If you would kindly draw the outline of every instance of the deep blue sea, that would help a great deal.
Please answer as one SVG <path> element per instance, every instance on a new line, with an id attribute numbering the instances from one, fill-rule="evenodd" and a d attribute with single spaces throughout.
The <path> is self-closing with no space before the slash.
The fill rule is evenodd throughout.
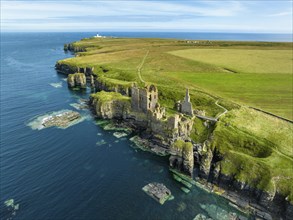
<path id="1" fill-rule="evenodd" d="M 214 40 L 237 41 L 253 41 L 274 42 L 293 42 L 293 34 L 280 34 L 258 33 L 207 33 L 201 32 L 197 33 L 191 32 L 99 32 L 100 35 L 117 37 L 146 38 L 169 38 L 173 39 L 194 40 Z"/>
<path id="2" fill-rule="evenodd" d="M 186 194 L 180 190 L 180 186 L 171 176 L 168 170 L 168 159 L 140 151 L 132 147 L 128 138 L 118 139 L 113 136 L 113 132 L 105 131 L 95 124 L 95 120 L 88 110 L 81 110 L 84 120 L 66 129 L 60 129 L 55 127 L 38 130 L 29 126 L 30 122 L 38 116 L 65 109 L 76 110 L 69 104 L 78 103 L 80 98 L 87 98 L 90 91 L 84 93 L 69 91 L 64 80 L 66 76 L 57 74 L 54 67 L 57 60 L 73 56 L 63 51 L 63 44 L 95 35 L 92 33 L 1 33 L 1 138 L 0 219 L 38 220 L 53 219 L 71 220 L 76 219 L 126 219 L 131 220 L 142 219 L 189 219 L 193 219 L 198 213 L 209 214 L 203 207 L 210 207 L 216 209 L 218 213 L 228 211 L 237 212 L 228 205 L 228 201 L 194 187 L 190 193 Z M 141 191 L 143 186 L 153 181 L 164 183 L 176 198 L 161 205 Z M 5 200 L 14 199 L 14 203 L 19 205 L 19 209 L 14 211 L 4 205 Z M 141 34 L 119 33 L 107 33 L 112 36 L 136 37 Z M 148 37 L 164 37 L 161 32 L 157 35 L 151 34 Z M 105 142 L 98 146 L 96 142 Z"/>

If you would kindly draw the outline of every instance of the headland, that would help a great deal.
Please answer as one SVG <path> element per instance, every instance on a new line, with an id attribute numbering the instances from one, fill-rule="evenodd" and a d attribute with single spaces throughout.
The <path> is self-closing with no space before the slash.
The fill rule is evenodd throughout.
<path id="1" fill-rule="evenodd" d="M 163 39 L 88 38 L 64 46 L 65 51 L 74 52 L 75 57 L 56 62 L 57 71 L 68 75 L 68 87 L 76 89 L 92 88 L 90 104 L 95 115 L 100 118 L 114 120 L 119 126 L 131 128 L 137 135 L 134 140 L 143 148 L 159 155 L 168 155 L 171 169 L 176 172 L 174 178 L 182 182 L 183 178 L 197 179 L 206 189 L 221 194 L 239 206 L 263 218 L 281 217 L 289 219 L 293 214 L 292 168 L 293 164 L 292 139 L 292 109 L 289 101 L 293 96 L 286 92 L 292 91 L 288 83 L 292 77 L 292 61 L 292 43 L 199 41 Z M 281 103 L 275 96 L 282 95 L 285 101 Z M 264 108 L 265 113 L 249 107 Z M 270 93 L 262 94 L 270 88 Z M 188 188 L 186 183 L 185 192 Z"/>

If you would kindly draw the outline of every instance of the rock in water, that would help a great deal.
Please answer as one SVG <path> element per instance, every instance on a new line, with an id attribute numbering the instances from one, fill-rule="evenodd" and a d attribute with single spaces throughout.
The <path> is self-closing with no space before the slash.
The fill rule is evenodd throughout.
<path id="1" fill-rule="evenodd" d="M 42 124 L 45 127 L 57 126 L 58 127 L 66 127 L 73 121 L 80 118 L 81 117 L 79 113 L 78 112 L 70 111 L 66 111 L 66 112 L 51 116 L 45 119 Z"/>
<path id="2" fill-rule="evenodd" d="M 121 138 L 126 136 L 129 134 L 122 132 L 114 132 L 113 135 L 114 136 L 117 138 Z"/>
<path id="3" fill-rule="evenodd" d="M 73 74 L 69 74 L 67 79 L 68 87 L 71 88 L 77 87 L 82 88 L 86 88 L 86 78 L 85 74 L 81 73 L 75 73 Z"/>
<path id="4" fill-rule="evenodd" d="M 171 200 L 173 197 L 170 190 L 163 184 L 161 183 L 157 183 L 153 182 L 155 183 L 150 183 L 142 188 L 142 190 L 148 194 L 150 196 L 157 201 L 162 205 L 168 200 Z"/>
<path id="5" fill-rule="evenodd" d="M 198 216 L 197 214 L 193 220 L 211 220 L 213 219 L 209 218 L 202 214 L 198 214 Z"/>
<path id="6" fill-rule="evenodd" d="M 14 207 L 14 199 L 10 199 L 8 201 L 7 199 L 4 203 L 7 207 L 11 207 L 9 206 Z"/>

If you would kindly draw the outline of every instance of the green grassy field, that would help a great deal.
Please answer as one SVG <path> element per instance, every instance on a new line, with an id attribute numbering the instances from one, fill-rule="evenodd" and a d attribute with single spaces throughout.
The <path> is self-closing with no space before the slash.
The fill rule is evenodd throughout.
<path id="1" fill-rule="evenodd" d="M 145 81 L 154 83 L 165 88 L 170 88 L 174 87 L 183 89 L 188 86 L 195 91 L 202 91 L 242 104 L 260 108 L 289 119 L 293 119 L 292 86 L 293 79 L 292 70 L 293 55 L 292 54 L 292 43 L 235 42 L 222 42 L 218 41 L 206 43 L 205 41 L 200 41 L 196 44 L 189 44 L 184 41 L 160 39 L 114 39 L 108 38 L 104 39 L 87 39 L 74 43 L 74 47 L 87 48 L 85 52 L 79 53 L 79 57 L 67 59 L 63 61 L 72 65 L 87 66 L 96 66 L 98 67 L 102 65 L 112 71 L 107 72 L 104 76 L 109 79 L 121 80 L 121 84 L 125 81 L 138 81 L 137 69 L 148 50 L 149 53 L 142 68 L 141 75 Z M 211 114 L 215 113 L 211 110 L 209 110 Z"/>
<path id="2" fill-rule="evenodd" d="M 218 122 L 214 131 L 214 139 L 211 146 L 215 148 L 224 155 L 226 159 L 221 162 L 222 172 L 231 175 L 235 176 L 235 178 L 252 186 L 266 190 L 270 192 L 278 191 L 287 196 L 291 202 L 293 199 L 293 171 L 293 140 L 292 135 L 293 125 L 268 115 L 263 114 L 254 110 L 243 107 L 239 110 L 232 110 L 223 118 Z"/>
<path id="3" fill-rule="evenodd" d="M 265 74 L 269 73 L 273 74 L 292 73 L 293 64 L 292 61 L 293 57 L 292 50 L 280 50 L 240 49 L 188 49 L 184 50 L 181 50 L 169 52 L 172 54 L 180 57 L 214 65 L 219 66 L 225 69 L 229 72 L 242 73 L 261 73 Z"/>
<path id="4" fill-rule="evenodd" d="M 224 111 L 214 103 L 218 100 L 230 111 L 213 127 L 206 128 L 201 120 L 195 118 L 195 123 L 191 137 L 195 142 L 203 142 L 212 134 L 211 148 L 216 148 L 223 156 L 221 163 L 221 172 L 233 176 L 238 180 L 245 182 L 254 187 L 268 191 L 277 191 L 293 202 L 293 154 L 292 150 L 293 142 L 293 124 L 245 107 L 250 106 L 256 107 L 293 120 L 292 109 L 293 92 L 292 83 L 292 43 L 202 41 L 192 42 L 170 39 L 136 39 L 106 38 L 104 39 L 87 39 L 74 43 L 73 46 L 85 52 L 79 52 L 76 57 L 63 60 L 58 63 L 70 66 L 95 67 L 95 74 L 104 82 L 109 85 L 116 85 L 128 87 L 134 82 L 143 85 L 138 76 L 138 69 L 148 52 L 141 69 L 141 76 L 145 82 L 157 84 L 159 91 L 159 102 L 167 108 L 167 113 L 171 115 L 175 112 L 173 108 L 176 101 L 183 99 L 186 87 L 190 89 L 191 100 L 195 109 L 205 110 L 207 116 L 215 116 Z"/>

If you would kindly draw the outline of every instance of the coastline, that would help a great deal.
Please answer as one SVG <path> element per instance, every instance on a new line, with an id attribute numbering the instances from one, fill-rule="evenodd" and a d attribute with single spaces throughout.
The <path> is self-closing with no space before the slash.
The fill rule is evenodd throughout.
<path id="1" fill-rule="evenodd" d="M 243 208 L 243 207 L 250 210 L 250 212 L 254 212 L 255 215 L 264 219 L 270 219 L 269 215 L 262 209 L 264 208 L 260 206 L 256 203 L 252 203 L 248 200 L 242 199 L 241 196 L 243 196 L 241 193 L 237 192 L 243 186 L 240 186 L 240 188 L 235 190 L 231 190 L 230 193 L 227 189 L 225 190 L 229 193 L 223 193 L 224 194 L 220 195 L 229 200 L 234 204 Z M 78 67 L 74 70 L 70 69 L 72 68 L 68 66 L 60 66 L 56 66 L 57 71 L 63 74 L 68 74 L 74 72 L 84 72 L 88 82 L 90 80 L 92 80 L 88 77 L 92 75 L 92 70 L 87 70 L 89 69 L 83 66 Z M 118 88 L 110 88 L 106 85 L 102 83 L 101 84 L 97 83 L 95 84 L 98 85 L 99 89 L 97 90 L 113 91 L 121 93 L 123 95 L 129 95 L 130 91 L 127 89 L 122 87 L 117 89 Z M 199 179 L 202 181 L 204 187 L 203 188 L 212 190 L 216 185 L 214 184 L 210 187 L 208 182 L 204 181 L 208 179 L 208 176 Z M 293 206 L 289 204 L 289 214 L 286 214 L 290 217 L 291 213 L 293 209 Z M 142 142 L 146 142 L 149 141 L 146 137 Z M 274 217 L 276 213 L 274 212 L 269 213 Z M 73 52 L 81 52 L 82 50 L 77 49 L 77 50 Z M 235 185 L 241 185 L 241 183 L 232 183 Z M 156 151 L 149 149 L 151 152 L 156 153 Z M 232 182 L 227 177 L 228 181 L 226 182 Z M 262 194 L 259 190 L 258 192 L 260 195 Z M 225 188 L 224 186 L 220 191 Z M 225 179 L 225 177 L 221 178 Z M 237 193 L 239 194 L 235 194 L 235 192 Z M 158 143 L 157 141 L 156 144 Z"/>

